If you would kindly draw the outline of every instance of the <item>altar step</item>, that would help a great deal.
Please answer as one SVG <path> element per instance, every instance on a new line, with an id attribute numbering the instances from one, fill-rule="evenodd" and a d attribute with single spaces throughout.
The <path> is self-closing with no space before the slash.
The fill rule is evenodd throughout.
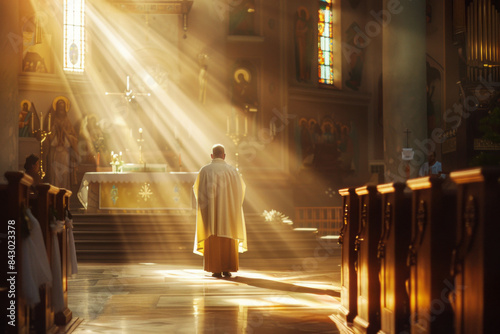
<path id="1" fill-rule="evenodd" d="M 74 214 L 74 233 L 78 259 L 79 262 L 119 263 L 124 262 L 148 262 L 202 266 L 203 258 L 192 252 L 195 232 L 195 216 L 189 214 Z M 298 265 L 304 263 L 304 258 L 313 259 L 318 263 L 339 255 L 339 249 L 337 243 L 317 238 L 317 234 L 311 231 L 296 231 L 290 225 L 266 222 L 261 215 L 246 215 L 247 234 L 249 251 L 240 255 L 240 265 L 250 267 L 267 265 L 271 268 L 280 265 Z"/>

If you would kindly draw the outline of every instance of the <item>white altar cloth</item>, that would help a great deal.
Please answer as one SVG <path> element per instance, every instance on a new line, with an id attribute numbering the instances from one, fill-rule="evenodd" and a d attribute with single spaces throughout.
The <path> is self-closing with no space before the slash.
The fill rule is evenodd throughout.
<path id="1" fill-rule="evenodd" d="M 142 184 L 147 183 L 154 184 L 158 183 L 171 184 L 181 184 L 184 188 L 189 187 L 190 189 L 196 180 L 197 172 L 180 172 L 158 173 L 154 172 L 150 173 L 146 172 L 121 173 L 105 172 L 88 172 L 84 174 L 77 196 L 85 209 L 89 209 L 89 186 L 93 183 L 97 184 L 110 183 L 114 184 L 127 183 L 133 183 Z"/>

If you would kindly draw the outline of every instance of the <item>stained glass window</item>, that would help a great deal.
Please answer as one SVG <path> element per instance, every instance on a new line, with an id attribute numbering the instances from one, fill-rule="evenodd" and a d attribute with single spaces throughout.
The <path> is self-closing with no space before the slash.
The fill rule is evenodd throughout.
<path id="1" fill-rule="evenodd" d="M 332 85 L 333 83 L 333 41 L 332 0 L 319 0 L 318 23 L 318 73 L 319 83 Z"/>
<path id="2" fill-rule="evenodd" d="M 64 70 L 70 72 L 84 72 L 85 56 L 85 0 L 64 0 Z"/>

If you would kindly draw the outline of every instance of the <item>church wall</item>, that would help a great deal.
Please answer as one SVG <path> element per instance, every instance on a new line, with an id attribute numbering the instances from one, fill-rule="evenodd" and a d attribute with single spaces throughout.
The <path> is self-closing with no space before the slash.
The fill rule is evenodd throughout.
<path id="1" fill-rule="evenodd" d="M 426 28 L 427 60 L 427 135 L 427 139 L 432 140 L 432 133 L 436 128 L 445 130 L 446 125 L 443 120 L 445 105 L 445 96 L 446 92 L 445 87 L 446 80 L 445 76 L 446 56 L 446 32 L 445 27 L 446 23 L 445 10 L 445 3 L 441 1 L 431 1 L 427 3 L 426 12 Z M 441 156 L 441 143 L 435 143 L 435 150 L 438 161 L 442 161 Z"/>
<path id="2" fill-rule="evenodd" d="M 382 77 L 382 44 L 383 26 L 390 23 L 390 18 L 383 15 L 385 9 L 382 0 L 359 1 L 342 1 L 342 52 L 344 83 L 344 89 L 348 91 L 358 91 L 370 94 L 372 102 L 368 105 L 367 120 L 368 124 L 367 129 L 369 138 L 367 151 L 369 162 L 377 164 L 383 160 L 383 118 Z M 357 72 L 360 79 L 359 86 L 352 84 L 353 73 Z"/>
<path id="3" fill-rule="evenodd" d="M 36 110 L 39 115 L 44 114 L 46 128 L 47 124 L 47 116 L 52 107 L 54 99 L 61 96 L 68 98 L 71 106 L 67 116 L 72 124 L 77 123 L 81 117 L 81 112 L 76 98 L 82 90 L 80 83 L 75 88 L 74 83 L 83 81 L 82 75 L 64 75 L 62 68 L 62 42 L 61 38 L 62 24 L 62 8 L 56 3 L 49 1 L 32 2 L 23 1 L 19 3 L 20 7 L 17 24 L 18 24 L 24 37 L 23 52 L 18 53 L 15 68 L 18 72 L 18 101 L 15 105 L 20 106 L 21 100 L 29 100 L 33 105 L 31 111 Z M 24 162 L 27 155 L 32 154 L 40 156 L 40 142 L 31 136 L 19 139 L 19 152 L 16 169 L 23 169 Z M 48 142 L 45 140 L 42 159 L 43 169 L 47 175 L 42 182 L 50 182 L 47 167 L 47 160 Z M 38 29 L 40 30 L 40 40 L 34 44 L 32 33 Z M 40 122 L 35 118 L 34 129 L 40 129 Z M 37 63 L 37 67 L 31 66 L 34 64 L 33 59 Z"/>
<path id="4" fill-rule="evenodd" d="M 455 109 L 457 105 L 461 104 L 460 93 L 458 82 L 465 79 L 461 75 L 461 71 L 460 66 L 465 64 L 460 61 L 459 53 L 465 49 L 463 42 L 457 43 L 457 39 L 453 30 L 453 0 L 446 0 L 444 3 L 444 13 L 443 17 L 444 23 L 445 46 L 444 50 L 445 56 L 444 96 L 444 114 L 442 120 L 442 128 L 449 133 L 452 132 L 456 123 L 450 121 L 449 112 Z M 457 142 L 452 140 L 446 141 L 441 145 L 441 160 L 443 165 L 443 169 L 448 171 L 470 167 L 465 163 L 461 162 L 457 152 Z"/>
<path id="5" fill-rule="evenodd" d="M 17 18 L 19 9 L 17 1 L 2 1 L 0 4 L 0 34 L 4 42 L 0 44 L 0 52 L 2 59 L 0 66 L 0 115 L 1 119 L 0 126 L 0 182 L 5 183 L 4 173 L 7 171 L 17 170 L 18 150 L 18 117 L 20 109 L 18 101 L 17 82 L 17 76 L 20 65 L 19 56 L 22 50 L 20 36 L 20 31 Z"/>
<path id="6" fill-rule="evenodd" d="M 341 199 L 337 192 L 342 187 L 364 184 L 370 177 L 368 166 L 369 161 L 382 158 L 381 153 L 382 140 L 380 123 L 378 119 L 380 110 L 377 105 L 379 88 L 378 80 L 381 72 L 380 54 L 381 36 L 374 36 L 364 45 L 359 44 L 366 24 L 370 19 L 369 13 L 375 2 L 341 1 L 341 14 L 335 13 L 335 20 L 341 17 L 340 34 L 335 43 L 342 48 L 341 56 L 333 60 L 341 63 L 341 79 L 335 88 L 318 86 L 317 81 L 317 59 L 313 62 L 312 81 L 298 81 L 295 67 L 296 61 L 293 40 L 288 38 L 288 80 L 289 84 L 288 95 L 289 114 L 295 116 L 293 130 L 289 132 L 290 168 L 293 177 L 295 206 L 341 206 Z M 317 1 L 290 1 L 289 13 L 304 5 L 313 15 L 317 15 Z M 329 130 L 331 124 L 335 129 Z M 317 36 L 314 39 L 317 46 Z M 308 125 L 305 131 L 304 124 Z"/>
<path id="7" fill-rule="evenodd" d="M 290 114 L 297 115 L 297 119 L 294 123 L 294 130 L 290 135 L 291 168 L 294 179 L 296 198 L 296 206 L 340 206 L 340 198 L 337 191 L 341 188 L 367 182 L 369 178 L 368 167 L 368 141 L 369 143 L 367 116 L 369 109 L 370 97 L 365 94 L 356 94 L 341 92 L 327 94 L 323 93 L 304 90 L 292 90 L 294 95 L 291 99 Z M 318 129 L 310 132 L 304 129 L 304 122 L 308 123 L 310 129 Z M 329 129 L 332 124 L 335 129 L 333 135 Z M 303 196 L 304 192 L 311 196 Z"/>
<path id="8" fill-rule="evenodd" d="M 290 194 L 290 186 L 288 172 L 288 165 L 289 153 L 286 149 L 291 124 L 287 118 L 288 110 L 285 97 L 286 91 L 285 70 L 287 63 L 284 53 L 284 47 L 290 32 L 286 28 L 288 18 L 284 9 L 288 3 L 284 1 L 255 1 L 255 24 L 254 33 L 249 35 L 229 33 L 226 39 L 229 86 L 233 86 L 233 73 L 238 66 L 246 67 L 252 70 L 257 80 L 254 86 L 250 88 L 254 95 L 246 100 L 251 106 L 255 100 L 256 112 L 242 112 L 249 119 L 249 134 L 240 145 L 240 166 L 248 186 L 247 195 L 247 209 L 261 214 L 263 210 L 275 209 L 290 215 L 293 211 L 293 203 Z M 238 90 L 229 93 L 230 99 L 235 103 L 234 96 Z M 233 111 L 239 107 L 233 105 Z"/>

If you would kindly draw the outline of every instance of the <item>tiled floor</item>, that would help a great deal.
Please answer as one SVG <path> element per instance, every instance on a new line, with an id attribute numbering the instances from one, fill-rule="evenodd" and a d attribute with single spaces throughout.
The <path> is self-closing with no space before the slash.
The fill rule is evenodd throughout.
<path id="1" fill-rule="evenodd" d="M 242 269 L 229 279 L 216 279 L 200 268 L 184 268 L 177 266 L 154 264 L 107 265 L 97 264 L 79 264 L 79 275 L 69 281 L 69 307 L 73 313 L 73 317 L 84 319 L 73 333 L 77 334 L 90 333 L 189 333 L 215 333 L 219 334 L 252 333 L 317 333 L 339 333 L 338 329 L 329 317 L 339 305 L 339 272 L 316 271 L 282 271 L 278 272 Z"/>

